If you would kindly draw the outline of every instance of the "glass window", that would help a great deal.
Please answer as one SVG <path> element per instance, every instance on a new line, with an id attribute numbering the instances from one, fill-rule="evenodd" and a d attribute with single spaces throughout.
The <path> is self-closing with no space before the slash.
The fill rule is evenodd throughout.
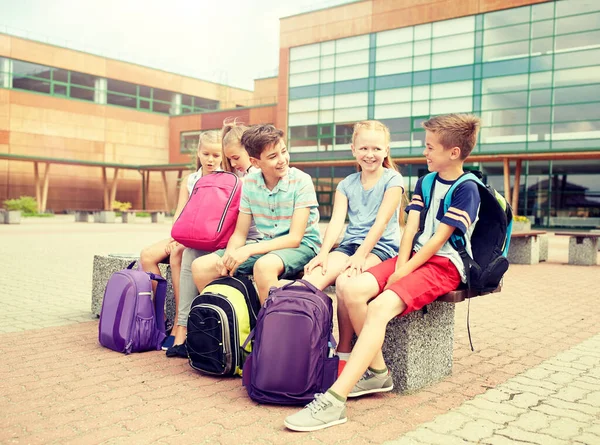
<path id="1" fill-rule="evenodd" d="M 473 91 L 473 81 L 469 80 L 470 81 L 464 81 L 448 83 L 433 84 L 431 87 L 431 97 L 435 99 L 457 97 L 467 97 L 471 98 Z"/>
<path id="2" fill-rule="evenodd" d="M 410 57 L 413 55 L 413 46 L 412 42 L 410 43 L 400 44 L 377 48 L 376 53 L 376 60 L 379 61 L 395 59 Z"/>
<path id="3" fill-rule="evenodd" d="M 135 96 L 137 95 L 137 89 L 135 84 L 113 79 L 107 79 L 107 90 L 116 93 L 127 94 Z"/>
<path id="4" fill-rule="evenodd" d="M 524 141 L 527 129 L 526 125 L 521 126 L 493 127 L 483 127 L 481 131 L 481 139 L 482 143 L 496 143 L 509 142 Z"/>
<path id="5" fill-rule="evenodd" d="M 364 106 L 368 104 L 368 93 L 365 92 L 361 93 L 348 94 L 340 95 L 336 95 L 334 100 L 336 109 L 343 108 L 347 108 L 359 106 Z"/>
<path id="6" fill-rule="evenodd" d="M 519 58 L 519 59 L 499 61 L 484 63 L 483 66 L 483 77 L 494 77 L 514 74 L 525 73 L 529 71 L 529 58 Z"/>
<path id="7" fill-rule="evenodd" d="M 335 58 L 336 62 L 336 67 L 352 66 L 369 62 L 369 50 L 364 50 L 362 51 L 358 51 L 346 53 L 340 53 L 336 54 Z"/>
<path id="8" fill-rule="evenodd" d="M 552 72 L 542 72 L 540 73 L 534 73 L 530 74 L 529 82 L 530 88 L 547 88 L 552 86 Z"/>
<path id="9" fill-rule="evenodd" d="M 399 133 L 410 132 L 411 117 L 406 117 L 402 118 L 385 119 L 381 122 L 389 128 L 391 133 Z"/>
<path id="10" fill-rule="evenodd" d="M 308 85 L 319 84 L 319 71 L 314 72 L 305 73 L 299 74 L 294 74 L 290 75 L 289 80 L 289 87 L 295 87 Z"/>
<path id="11" fill-rule="evenodd" d="M 367 119 L 367 106 L 362 107 L 358 107 L 341 109 L 336 109 L 334 112 L 334 121 L 339 122 L 358 121 Z"/>
<path id="12" fill-rule="evenodd" d="M 70 97 L 77 99 L 89 101 L 94 102 L 94 89 L 90 88 L 81 87 L 74 85 L 70 85 Z"/>
<path id="13" fill-rule="evenodd" d="M 431 101 L 431 114 L 459 113 L 462 112 L 472 112 L 472 100 L 471 96 L 466 98 L 439 99 Z"/>
<path id="14" fill-rule="evenodd" d="M 555 69 L 559 69 L 582 66 L 596 66 L 600 64 L 600 49 L 591 49 L 593 50 L 575 51 L 555 54 L 554 65 Z"/>
<path id="15" fill-rule="evenodd" d="M 195 131 L 191 132 L 180 132 L 180 153 L 191 153 L 196 151 L 198 147 L 200 131 Z"/>
<path id="16" fill-rule="evenodd" d="M 431 86 L 429 85 L 425 85 L 421 86 L 417 86 L 413 87 L 412 92 L 412 100 L 418 101 L 421 100 L 426 100 L 430 99 L 430 92 Z"/>
<path id="17" fill-rule="evenodd" d="M 390 104 L 376 105 L 374 112 L 375 119 L 385 119 L 399 117 L 405 117 L 411 115 L 411 103 Z"/>
<path id="18" fill-rule="evenodd" d="M 351 80 L 339 82 L 335 84 L 335 90 L 337 94 L 342 94 L 359 92 L 368 90 L 369 80 L 367 79 L 358 79 L 356 80 Z M 321 94 L 323 94 L 323 87 L 321 87 Z"/>
<path id="19" fill-rule="evenodd" d="M 553 109 L 555 122 L 568 121 L 580 121 L 581 127 L 585 126 L 585 121 L 581 121 L 582 116 L 586 120 L 600 120 L 600 107 L 595 103 L 587 103 L 589 104 L 566 105 L 555 106 Z"/>
<path id="20" fill-rule="evenodd" d="M 551 89 L 541 89 L 537 90 L 530 90 L 530 106 L 536 106 L 551 105 Z"/>
<path id="21" fill-rule="evenodd" d="M 530 12 L 530 6 L 525 7 L 509 9 L 484 14 L 484 26 L 486 29 L 490 28 L 503 27 L 519 23 L 529 22 Z"/>
<path id="22" fill-rule="evenodd" d="M 325 109 L 333 109 L 334 107 L 334 96 L 323 96 L 319 98 L 319 107 L 321 110 Z"/>
<path id="23" fill-rule="evenodd" d="M 291 48 L 290 51 L 290 61 L 319 57 L 320 53 L 320 44 L 319 43 L 315 44 L 307 45 Z"/>
<path id="24" fill-rule="evenodd" d="M 432 27 L 431 23 L 429 23 L 420 25 L 414 27 L 414 40 L 418 40 L 427 39 L 431 38 L 432 34 Z"/>
<path id="25" fill-rule="evenodd" d="M 483 112 L 481 116 L 484 123 L 484 127 L 490 127 L 505 126 L 526 124 L 527 120 L 527 109 L 522 109 L 500 110 Z"/>
<path id="26" fill-rule="evenodd" d="M 53 69 L 52 72 L 52 80 L 64 83 L 68 83 L 69 81 L 69 72 L 68 70 L 60 69 Z"/>
<path id="27" fill-rule="evenodd" d="M 554 20 L 545 20 L 547 21 L 533 22 L 532 25 L 532 38 L 536 38 L 552 36 L 554 33 Z"/>
<path id="28" fill-rule="evenodd" d="M 437 53 L 451 51 L 455 51 L 460 49 L 473 48 L 474 46 L 474 36 L 472 32 L 463 34 L 433 39 L 432 46 L 432 52 Z"/>
<path id="29" fill-rule="evenodd" d="M 310 98 L 308 99 L 290 100 L 288 109 L 289 113 L 293 113 L 311 111 L 319 109 L 319 98 Z"/>
<path id="30" fill-rule="evenodd" d="M 595 102 L 600 102 L 600 85 L 598 84 L 592 85 L 571 87 L 557 88 L 554 91 L 554 104 L 557 105 L 574 103 Z"/>
<path id="31" fill-rule="evenodd" d="M 529 24 L 524 24 L 520 25 L 510 26 L 500 28 L 485 30 L 484 33 L 484 45 L 491 45 L 530 39 L 529 38 Z"/>
<path id="32" fill-rule="evenodd" d="M 27 62 L 17 60 L 13 60 L 12 66 L 13 79 L 17 78 L 26 77 L 34 77 L 41 78 L 50 79 L 51 68 L 45 66 Z"/>
<path id="33" fill-rule="evenodd" d="M 560 70 L 555 71 L 554 76 L 555 87 L 586 84 L 600 83 L 600 70 L 596 67 L 587 67 L 583 68 Z"/>
<path id="34" fill-rule="evenodd" d="M 311 59 L 306 59 L 295 61 L 290 62 L 290 73 L 293 74 L 314 71 L 319 70 L 320 58 L 313 58 Z"/>
<path id="35" fill-rule="evenodd" d="M 334 68 L 335 64 L 335 56 L 333 55 L 329 55 L 321 58 L 320 69 L 322 70 L 327 69 Z"/>
<path id="36" fill-rule="evenodd" d="M 112 93 L 107 93 L 107 103 L 113 105 L 132 108 L 137 108 L 137 100 L 135 97 L 131 97 L 127 95 L 116 94 Z M 110 83 L 110 78 L 109 81 Z"/>
<path id="37" fill-rule="evenodd" d="M 536 55 L 548 53 L 552 52 L 554 42 L 552 36 L 547 38 L 535 39 L 531 41 L 531 54 Z"/>
<path id="38" fill-rule="evenodd" d="M 597 11 L 600 11 L 600 5 L 597 1 L 593 0 L 578 0 L 576 1 L 562 1 L 556 3 L 556 13 L 557 17 L 561 17 L 570 15 L 581 14 Z"/>
<path id="39" fill-rule="evenodd" d="M 13 88 L 31 91 L 42 93 L 50 94 L 50 82 L 51 81 L 25 77 L 13 77 Z"/>
<path id="40" fill-rule="evenodd" d="M 167 103 L 159 101 L 154 100 L 152 103 L 152 111 L 154 112 L 166 114 L 170 114 L 171 110 L 171 103 Z"/>
<path id="41" fill-rule="evenodd" d="M 431 69 L 431 56 L 429 55 L 425 55 L 427 56 L 422 56 L 414 57 L 413 61 L 414 67 L 414 71 L 428 70 Z"/>
<path id="42" fill-rule="evenodd" d="M 380 62 L 376 64 L 376 75 L 379 76 L 399 73 L 412 72 L 413 58 L 405 58 L 407 59 L 387 60 L 389 61 Z"/>
<path id="43" fill-rule="evenodd" d="M 589 13 L 570 17 L 558 18 L 556 20 L 556 34 L 563 34 L 579 32 L 590 30 L 596 30 L 599 28 L 600 20 L 600 13 Z"/>
<path id="44" fill-rule="evenodd" d="M 449 52 L 440 54 L 434 54 L 432 57 L 432 69 L 464 65 L 470 65 L 474 63 L 474 49 L 468 49 L 466 50 L 453 51 Z"/>
<path id="45" fill-rule="evenodd" d="M 585 48 L 591 46 L 596 46 L 600 40 L 600 31 L 589 31 L 581 33 L 565 35 L 557 35 L 555 38 L 555 47 L 557 51 L 565 50 L 570 49 Z"/>
<path id="46" fill-rule="evenodd" d="M 475 16 L 468 16 L 464 17 L 455 19 L 441 21 L 433 23 L 433 37 L 437 37 L 444 36 L 453 35 L 461 33 L 466 33 L 474 31 L 475 27 Z"/>
<path id="47" fill-rule="evenodd" d="M 97 77 L 89 74 L 82 73 L 71 71 L 71 84 L 74 84 L 94 88 L 95 86 Z"/>
<path id="48" fill-rule="evenodd" d="M 415 41 L 414 44 L 413 49 L 415 57 L 416 56 L 428 54 L 432 53 L 431 52 L 431 40 L 423 40 L 419 41 Z"/>
<path id="49" fill-rule="evenodd" d="M 375 104 L 381 104 L 394 103 L 407 102 L 411 101 L 411 88 L 409 87 L 407 88 L 400 88 L 384 90 L 379 90 L 375 92 Z"/>
<path id="50" fill-rule="evenodd" d="M 368 49 L 370 45 L 370 35 L 362 35 L 360 36 L 352 37 L 340 39 L 336 41 L 336 53 L 348 52 L 355 51 L 363 49 Z"/>
<path id="51" fill-rule="evenodd" d="M 467 79 L 471 79 L 473 76 L 473 66 L 461 66 L 457 67 L 438 69 L 432 71 L 432 77 L 431 81 L 435 83 L 445 82 L 449 82 Z"/>
<path id="52" fill-rule="evenodd" d="M 320 110 L 319 113 L 319 123 L 327 123 L 332 122 L 334 121 L 333 110 L 333 109 L 329 110 Z"/>
<path id="53" fill-rule="evenodd" d="M 197 97 L 193 96 L 194 102 L 194 107 L 197 111 L 198 109 L 205 110 L 215 110 L 219 108 L 220 102 L 217 100 L 209 99 L 207 98 Z"/>
<path id="54" fill-rule="evenodd" d="M 325 83 L 334 82 L 335 78 L 335 72 L 334 68 L 329 70 L 325 70 L 321 71 L 319 75 L 319 79 L 318 83 L 324 84 Z"/>
<path id="55" fill-rule="evenodd" d="M 527 105 L 527 91 L 522 92 L 508 92 L 500 94 L 484 95 L 482 97 L 482 109 L 485 110 L 504 109 L 526 107 Z"/>
<path id="56" fill-rule="evenodd" d="M 552 19 L 554 16 L 554 10 L 555 2 L 547 2 L 541 4 L 533 5 L 531 15 L 532 13 L 532 20 L 536 21 L 546 19 Z"/>
<path id="57" fill-rule="evenodd" d="M 335 53 L 335 41 L 331 40 L 333 41 L 322 42 L 320 48 L 321 52 L 321 56 L 333 54 Z"/>
<path id="58" fill-rule="evenodd" d="M 529 55 L 529 40 L 523 41 L 491 46 L 485 46 L 483 49 L 483 61 L 486 62 L 510 58 L 523 57 Z"/>
<path id="59" fill-rule="evenodd" d="M 296 126 L 313 125 L 318 123 L 318 112 L 314 111 L 313 112 L 297 113 L 289 113 L 289 126 Z"/>
<path id="60" fill-rule="evenodd" d="M 317 138 L 317 133 L 318 125 L 305 125 L 307 126 L 291 127 L 290 130 L 290 139 L 298 139 Z"/>
<path id="61" fill-rule="evenodd" d="M 429 115 L 430 113 L 430 102 L 428 101 L 416 101 L 412 103 L 412 114 L 413 116 L 417 115 Z"/>
<path id="62" fill-rule="evenodd" d="M 552 119 L 552 111 L 551 107 L 537 107 L 529 109 L 529 122 L 533 124 L 541 124 L 539 123 L 546 124 L 551 123 Z"/>
<path id="63" fill-rule="evenodd" d="M 347 124 L 336 124 L 335 126 L 336 144 L 352 144 L 353 124 L 349 123 Z"/>
<path id="64" fill-rule="evenodd" d="M 335 71 L 335 80 L 340 81 L 363 78 L 368 78 L 369 74 L 369 64 L 364 64 L 362 65 L 358 65 L 341 68 L 337 68 Z"/>
<path id="65" fill-rule="evenodd" d="M 377 46 L 393 45 L 394 44 L 408 42 L 412 42 L 413 38 L 413 27 L 407 27 L 405 28 L 396 29 L 388 31 L 385 31 L 377 33 Z"/>

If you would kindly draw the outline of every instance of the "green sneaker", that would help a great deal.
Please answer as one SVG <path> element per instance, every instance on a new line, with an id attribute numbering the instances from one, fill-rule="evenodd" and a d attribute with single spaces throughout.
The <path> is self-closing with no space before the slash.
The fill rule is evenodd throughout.
<path id="1" fill-rule="evenodd" d="M 290 430 L 302 432 L 307 432 L 319 430 L 347 422 L 345 404 L 337 400 L 332 396 L 328 394 L 316 394 L 315 399 L 299 412 L 289 416 L 285 419 L 284 424 Z"/>
<path id="2" fill-rule="evenodd" d="M 394 387 L 392 377 L 389 371 L 383 376 L 375 373 L 367 369 L 367 370 L 356 384 L 348 395 L 348 398 L 357 397 L 369 394 L 392 391 Z"/>

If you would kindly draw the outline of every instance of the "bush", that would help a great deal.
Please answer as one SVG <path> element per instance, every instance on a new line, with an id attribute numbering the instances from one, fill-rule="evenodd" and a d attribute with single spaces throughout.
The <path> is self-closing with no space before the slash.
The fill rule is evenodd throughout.
<path id="1" fill-rule="evenodd" d="M 129 202 L 124 202 L 116 201 L 116 200 L 112 202 L 112 209 L 116 211 L 121 212 L 129 210 L 132 206 L 133 205 Z"/>
<path id="2" fill-rule="evenodd" d="M 527 222 L 530 220 L 525 216 L 520 216 L 514 215 L 513 218 L 514 221 L 517 222 Z"/>
<path id="3" fill-rule="evenodd" d="M 28 196 L 21 196 L 20 198 L 7 200 L 3 202 L 5 209 L 10 210 L 8 211 L 20 210 L 25 217 L 32 214 L 37 214 L 38 207 L 36 199 L 32 197 Z"/>

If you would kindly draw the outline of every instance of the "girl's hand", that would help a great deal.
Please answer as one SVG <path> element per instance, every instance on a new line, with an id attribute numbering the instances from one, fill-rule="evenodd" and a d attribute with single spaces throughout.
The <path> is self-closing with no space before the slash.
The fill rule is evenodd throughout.
<path id="1" fill-rule="evenodd" d="M 305 266 L 304 271 L 305 275 L 309 274 L 317 267 L 321 266 L 322 270 L 322 275 L 325 275 L 327 268 L 327 262 L 328 254 L 324 254 L 319 253 Z"/>
<path id="2" fill-rule="evenodd" d="M 173 240 L 172 241 L 168 243 L 165 247 L 165 253 L 168 255 L 170 255 L 175 248 L 179 245 L 179 243 Z"/>
<path id="3" fill-rule="evenodd" d="M 348 277 L 360 275 L 363 271 L 364 266 L 367 258 L 360 254 L 356 253 L 350 257 L 347 261 L 344 269 Z"/>

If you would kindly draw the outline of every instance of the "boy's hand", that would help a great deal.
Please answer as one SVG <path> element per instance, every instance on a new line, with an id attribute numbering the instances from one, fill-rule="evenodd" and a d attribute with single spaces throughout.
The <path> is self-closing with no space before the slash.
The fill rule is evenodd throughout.
<path id="1" fill-rule="evenodd" d="M 393 284 L 408 274 L 404 268 L 402 267 L 397 267 L 395 271 L 388 279 L 385 287 L 384 290 L 386 290 Z"/>
<path id="2" fill-rule="evenodd" d="M 224 255 L 223 260 L 223 264 L 225 268 L 229 271 L 229 275 L 232 276 L 234 275 L 238 267 L 243 263 L 251 256 L 247 246 L 243 246 L 228 254 Z"/>
<path id="3" fill-rule="evenodd" d="M 344 271 L 346 272 L 346 275 L 350 277 L 360 275 L 363 271 L 364 266 L 366 261 L 366 257 L 361 254 L 356 253 L 348 258 L 347 262 L 346 262 Z"/>
<path id="4" fill-rule="evenodd" d="M 217 261 L 216 266 L 216 270 L 219 275 L 220 273 L 220 276 L 227 276 L 229 272 L 223 263 L 223 258 L 219 258 Z"/>
<path id="5" fill-rule="evenodd" d="M 322 275 L 325 275 L 327 268 L 327 264 L 328 254 L 319 253 L 305 266 L 304 271 L 305 275 L 310 274 L 316 267 L 321 266 L 322 268 Z"/>

